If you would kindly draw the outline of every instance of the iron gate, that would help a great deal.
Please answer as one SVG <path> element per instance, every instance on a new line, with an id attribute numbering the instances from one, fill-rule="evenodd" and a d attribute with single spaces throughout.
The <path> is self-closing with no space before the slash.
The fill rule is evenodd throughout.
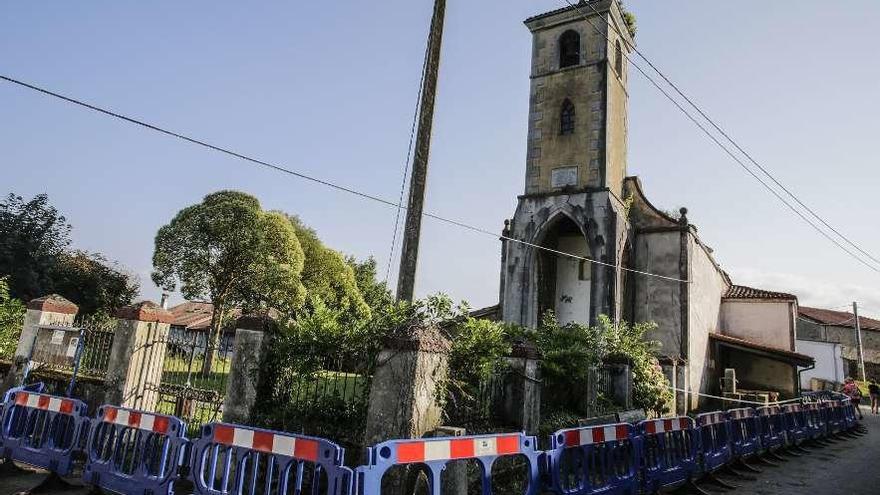
<path id="1" fill-rule="evenodd" d="M 151 341 L 155 353 L 161 355 L 161 368 L 153 380 L 149 380 L 144 390 L 149 390 L 153 396 L 149 402 L 154 412 L 178 417 L 187 423 L 187 432 L 189 436 L 197 436 L 202 426 L 222 419 L 223 406 L 231 363 L 234 335 L 230 333 L 222 335 L 218 343 L 214 343 L 207 332 L 179 331 L 172 330 L 167 336 L 160 336 Z"/>

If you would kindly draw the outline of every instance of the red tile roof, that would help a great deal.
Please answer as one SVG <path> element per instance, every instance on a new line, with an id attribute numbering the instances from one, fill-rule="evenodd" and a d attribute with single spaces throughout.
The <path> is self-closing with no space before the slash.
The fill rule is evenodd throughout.
<path id="1" fill-rule="evenodd" d="M 184 327 L 189 330 L 205 330 L 210 327 L 213 310 L 213 304 L 206 302 L 198 302 L 188 301 L 173 307 L 169 309 L 173 317 L 172 325 Z M 234 317 L 240 316 L 241 311 L 236 309 L 232 311 Z"/>
<path id="2" fill-rule="evenodd" d="M 759 289 L 738 285 L 732 285 L 723 297 L 726 299 L 766 299 L 789 300 L 797 300 L 797 296 L 790 294 Z"/>
<path id="3" fill-rule="evenodd" d="M 855 328 L 854 316 L 853 313 L 801 306 L 799 308 L 799 316 L 816 322 L 823 325 L 840 326 L 850 328 Z M 880 330 L 880 321 L 870 318 L 860 316 L 859 320 L 861 329 L 866 330 Z"/>

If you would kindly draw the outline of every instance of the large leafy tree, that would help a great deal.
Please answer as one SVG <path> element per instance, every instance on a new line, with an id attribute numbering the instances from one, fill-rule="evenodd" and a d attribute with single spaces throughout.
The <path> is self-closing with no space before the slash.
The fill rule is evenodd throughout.
<path id="1" fill-rule="evenodd" d="M 22 328 L 22 321 L 25 311 L 25 305 L 20 301 L 10 297 L 9 291 L 6 278 L 0 278 L 0 358 L 11 358 L 16 350 Z"/>
<path id="2" fill-rule="evenodd" d="M 20 196 L 10 194 L 0 204 L 0 276 L 7 277 L 9 296 L 25 301 L 52 293 L 57 293 L 79 305 L 81 314 L 109 313 L 122 306 L 129 304 L 138 293 L 139 285 L 136 278 L 100 254 L 69 250 L 71 227 L 57 209 L 50 204 L 47 196 L 43 194 L 26 201 Z"/>
<path id="3" fill-rule="evenodd" d="M 8 283 L 11 296 L 25 301 L 46 295 L 52 286 L 51 274 L 60 256 L 70 244 L 71 227 L 64 216 L 50 204 L 47 195 L 41 194 L 28 201 L 14 194 L 9 194 L 0 204 L 0 275 L 8 275 Z"/>
<path id="4" fill-rule="evenodd" d="M 107 314 L 114 309 L 127 305 L 139 294 L 139 284 L 135 277 L 108 260 L 101 254 L 75 250 L 61 253 L 51 271 L 53 291 L 77 303 L 81 314 Z"/>
<path id="5" fill-rule="evenodd" d="M 305 265 L 302 276 L 302 280 L 307 292 L 308 309 L 312 310 L 319 306 L 338 313 L 348 319 L 364 319 L 370 317 L 371 307 L 362 294 L 355 269 L 341 253 L 325 246 L 321 241 L 314 230 L 306 226 L 297 216 L 287 215 L 288 219 L 295 231 L 305 256 Z"/>
<path id="6" fill-rule="evenodd" d="M 291 223 L 281 214 L 264 212 L 255 197 L 236 191 L 221 191 L 206 196 L 201 203 L 183 209 L 166 225 L 156 235 L 152 279 L 156 284 L 168 290 L 180 289 L 186 299 L 209 299 L 213 304 L 211 343 L 216 350 L 224 312 L 235 304 L 248 309 L 267 307 L 290 312 L 302 306 L 306 297 L 301 278 L 304 261 L 303 251 Z M 204 365 L 204 372 L 210 372 L 214 353 L 208 353 Z"/>

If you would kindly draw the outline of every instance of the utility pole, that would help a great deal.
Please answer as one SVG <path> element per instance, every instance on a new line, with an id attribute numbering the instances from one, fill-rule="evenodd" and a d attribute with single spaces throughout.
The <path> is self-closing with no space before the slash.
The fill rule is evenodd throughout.
<path id="1" fill-rule="evenodd" d="M 863 347 L 862 342 L 862 336 L 857 302 L 853 302 L 853 309 L 855 325 L 854 326 L 856 335 L 856 339 L 858 355 L 858 362 L 860 377 L 863 382 L 867 381 L 865 368 Z"/>
<path id="2" fill-rule="evenodd" d="M 409 301 L 413 300 L 418 257 L 422 218 L 426 187 L 435 103 L 446 7 L 446 0 L 436 0 L 428 40 L 427 56 L 423 78 L 418 131 L 409 192 L 408 206 L 402 247 L 397 289 L 397 299 Z"/>

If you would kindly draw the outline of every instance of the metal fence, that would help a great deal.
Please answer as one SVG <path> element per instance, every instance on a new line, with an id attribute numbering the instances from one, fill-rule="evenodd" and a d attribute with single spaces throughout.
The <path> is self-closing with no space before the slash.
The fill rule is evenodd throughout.
<path id="1" fill-rule="evenodd" d="M 257 421 L 261 426 L 308 435 L 332 437 L 347 448 L 357 451 L 365 446 L 364 437 L 371 384 L 375 365 L 375 357 L 368 350 L 334 350 L 311 348 L 299 348 L 295 346 L 284 352 L 290 353 L 273 366 L 270 379 L 259 400 Z"/>
<path id="2" fill-rule="evenodd" d="M 38 327 L 35 337 L 34 350 L 30 359 L 30 374 L 37 376 L 42 374 L 65 375 L 74 375 L 102 379 L 106 376 L 114 333 L 112 320 L 100 319 L 86 317 L 68 324 L 45 325 Z"/>
<path id="3" fill-rule="evenodd" d="M 231 362 L 234 334 L 224 334 L 217 343 L 212 342 L 206 332 L 186 332 L 154 339 L 153 344 L 162 353 L 162 366 L 160 379 L 149 387 L 157 396 L 155 408 L 156 413 L 173 415 L 184 420 L 187 425 L 187 433 L 191 436 L 196 436 L 203 425 L 222 419 L 223 408 Z"/>

